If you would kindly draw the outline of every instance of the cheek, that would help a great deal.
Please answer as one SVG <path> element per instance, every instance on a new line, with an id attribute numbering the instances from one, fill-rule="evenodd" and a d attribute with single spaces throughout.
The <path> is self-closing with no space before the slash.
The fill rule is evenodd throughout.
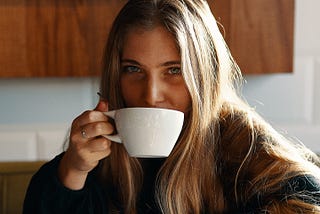
<path id="1" fill-rule="evenodd" d="M 189 111 L 190 111 L 191 107 L 191 97 L 189 93 L 189 92 L 186 87 L 179 87 L 181 88 L 176 88 L 174 91 L 176 92 L 171 95 L 175 97 L 174 98 L 172 97 L 175 101 L 175 105 L 177 109 L 185 113 Z"/>
<path id="2" fill-rule="evenodd" d="M 136 105 L 134 103 L 135 100 L 138 100 L 139 96 L 139 89 L 136 85 L 132 84 L 131 84 L 127 81 L 123 79 L 121 79 L 120 82 L 121 93 L 125 103 L 128 107 Z"/>
<path id="3" fill-rule="evenodd" d="M 186 91 L 184 95 L 183 102 L 184 108 L 184 112 L 189 112 L 191 109 L 191 99 L 190 95 L 188 91 Z"/>

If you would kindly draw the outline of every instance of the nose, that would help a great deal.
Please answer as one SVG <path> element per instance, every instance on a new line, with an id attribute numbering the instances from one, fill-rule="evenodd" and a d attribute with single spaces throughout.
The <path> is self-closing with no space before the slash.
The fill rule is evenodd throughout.
<path id="1" fill-rule="evenodd" d="M 161 103 L 165 102 L 164 101 L 164 90 L 165 86 L 161 80 L 158 77 L 154 76 L 149 76 L 146 80 L 144 94 L 144 99 L 147 106 L 156 107 L 160 107 Z"/>

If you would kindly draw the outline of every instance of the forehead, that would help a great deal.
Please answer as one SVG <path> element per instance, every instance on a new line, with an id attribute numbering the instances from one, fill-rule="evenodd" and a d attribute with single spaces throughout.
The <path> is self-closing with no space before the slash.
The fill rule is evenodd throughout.
<path id="1" fill-rule="evenodd" d="M 180 59 L 180 55 L 177 46 L 176 40 L 172 33 L 169 32 L 165 27 L 161 26 L 157 26 L 155 27 L 146 29 L 144 28 L 140 28 L 132 29 L 128 32 L 124 38 L 122 52 L 122 58 L 137 58 L 141 57 L 147 59 L 145 58 L 156 60 L 156 59 L 161 60 L 165 60 L 165 58 L 170 58 L 171 61 L 173 57 L 176 60 Z"/>

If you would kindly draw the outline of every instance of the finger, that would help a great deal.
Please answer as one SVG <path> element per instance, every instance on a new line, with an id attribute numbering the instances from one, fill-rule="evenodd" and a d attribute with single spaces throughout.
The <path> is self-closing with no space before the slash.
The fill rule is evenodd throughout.
<path id="1" fill-rule="evenodd" d="M 82 127 L 83 126 L 90 123 L 108 121 L 108 117 L 103 113 L 99 111 L 89 110 L 84 112 L 73 121 L 72 126 L 74 128 Z"/>
<path id="2" fill-rule="evenodd" d="M 103 137 L 99 137 L 90 141 L 85 145 L 86 149 L 90 152 L 102 152 L 108 150 L 110 150 L 111 144 L 111 142 L 107 139 Z"/>
<path id="3" fill-rule="evenodd" d="M 97 105 L 94 110 L 103 112 L 107 112 L 108 110 L 108 102 L 105 100 L 104 99 L 100 99 Z"/>
<path id="4" fill-rule="evenodd" d="M 78 129 L 80 131 L 78 131 L 81 135 L 81 137 L 88 139 L 90 139 L 98 137 L 102 135 L 109 135 L 113 133 L 114 132 L 114 128 L 112 124 L 108 122 L 97 122 L 93 123 L 90 123 L 83 126 Z"/>
<path id="5" fill-rule="evenodd" d="M 106 149 L 106 150 L 95 152 L 91 152 L 90 155 L 89 155 L 92 160 L 94 160 L 98 161 L 104 158 L 109 156 L 111 153 L 111 149 Z"/>
<path id="6" fill-rule="evenodd" d="M 83 145 L 89 141 L 89 138 L 85 130 L 83 130 L 79 128 L 80 129 L 72 129 L 70 134 L 70 138 L 69 147 L 71 146 L 77 148 L 78 151 Z"/>
<path id="7" fill-rule="evenodd" d="M 112 145 L 113 144 L 109 141 L 107 144 L 105 149 L 103 149 L 101 148 L 105 146 L 101 146 L 101 142 L 99 142 L 100 138 L 99 140 L 96 141 L 96 140 L 88 142 L 87 145 L 86 151 L 88 151 L 87 158 L 93 161 L 98 161 L 110 155 L 112 150 L 111 151 Z M 102 137 L 101 140 L 103 140 Z"/>

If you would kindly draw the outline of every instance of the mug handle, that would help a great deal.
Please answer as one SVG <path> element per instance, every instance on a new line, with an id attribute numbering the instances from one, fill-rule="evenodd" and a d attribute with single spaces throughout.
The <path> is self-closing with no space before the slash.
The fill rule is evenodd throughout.
<path id="1" fill-rule="evenodd" d="M 119 135 L 117 134 L 113 135 L 101 135 L 104 137 L 114 142 L 121 143 L 122 143 L 122 142 Z M 104 112 L 104 114 L 112 118 L 113 120 L 115 117 L 116 110 L 114 110 L 112 111 Z"/>

